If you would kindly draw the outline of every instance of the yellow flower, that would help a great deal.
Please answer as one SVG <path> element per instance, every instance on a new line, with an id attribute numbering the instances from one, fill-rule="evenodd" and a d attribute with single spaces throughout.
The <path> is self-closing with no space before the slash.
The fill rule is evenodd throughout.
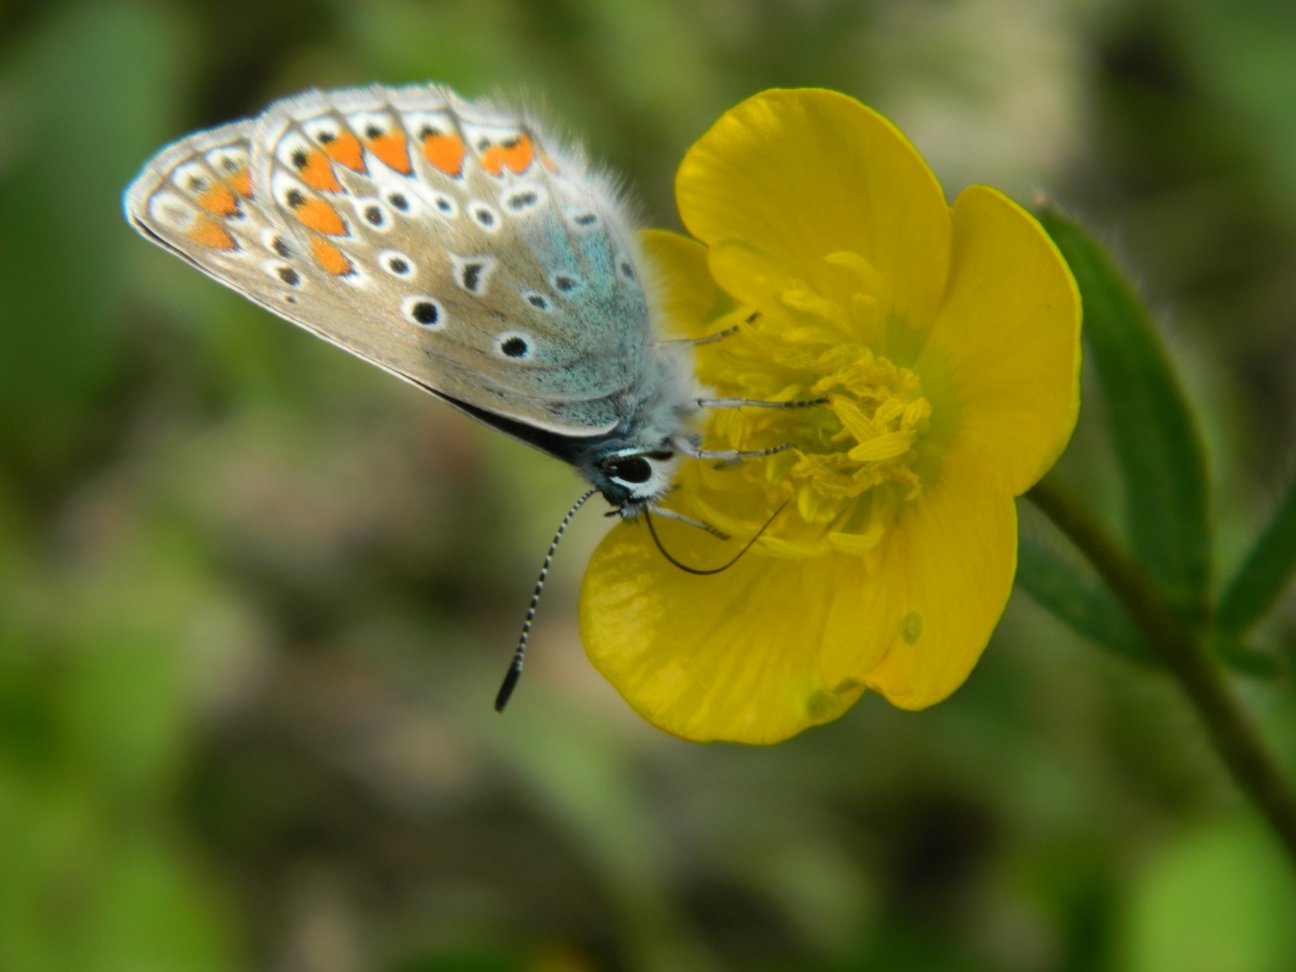
<path id="1" fill-rule="evenodd" d="M 1078 407 L 1080 298 L 1065 263 L 1034 219 L 993 188 L 970 187 L 950 206 L 920 155 L 889 122 L 849 97 L 822 90 L 766 91 L 731 110 L 687 153 L 676 180 L 683 223 L 698 242 L 664 232 L 645 233 L 645 251 L 660 272 L 665 312 L 677 336 L 696 338 L 738 329 L 696 349 L 698 378 L 717 395 L 770 401 L 827 399 L 825 404 L 781 409 L 746 407 L 709 410 L 703 430 L 705 448 L 750 450 L 792 444 L 768 459 L 686 463 L 667 505 L 734 537 L 728 544 L 684 523 L 653 520 L 667 550 L 683 562 L 702 567 L 723 563 L 786 502 L 749 553 L 725 572 L 700 578 L 665 561 L 641 521 L 617 524 L 593 556 L 582 591 L 581 631 L 591 661 L 647 720 L 686 739 L 771 743 L 840 715 L 868 688 L 909 710 L 940 702 L 966 679 L 1005 608 L 1016 567 L 1016 501 L 1054 463 L 1070 437 Z"/>

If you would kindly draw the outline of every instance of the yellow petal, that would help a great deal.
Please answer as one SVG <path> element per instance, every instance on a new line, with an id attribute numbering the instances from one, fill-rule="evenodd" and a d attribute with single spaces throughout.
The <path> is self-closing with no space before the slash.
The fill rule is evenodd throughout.
<path id="1" fill-rule="evenodd" d="M 959 196 L 952 210 L 954 237 L 949 290 L 936 322 L 915 364 L 935 415 L 956 415 L 951 447 L 960 468 L 990 478 L 1010 494 L 1022 494 L 1055 462 L 1069 439 L 1079 407 L 1080 299 L 1073 279 L 1060 254 L 1037 222 L 1009 199 L 993 189 L 972 186 Z"/>
<path id="2" fill-rule="evenodd" d="M 923 328 L 928 326 L 943 294 L 951 235 L 949 213 L 939 185 L 921 157 L 899 131 L 884 118 L 849 97 L 825 90 L 775 90 L 756 95 L 726 113 L 688 152 L 679 170 L 675 189 L 681 214 L 688 231 L 709 246 L 736 240 L 762 254 L 765 264 L 846 307 L 863 286 L 876 286 L 880 314 Z M 740 280 L 720 279 L 721 284 L 742 301 L 754 302 Z M 862 279 L 857 267 L 871 268 Z"/>
<path id="3" fill-rule="evenodd" d="M 709 271 L 706 248 L 695 241 L 671 232 L 660 230 L 645 230 L 638 235 L 641 248 L 650 268 L 649 283 L 655 298 L 651 303 L 659 312 L 658 323 L 662 333 L 672 338 L 698 338 L 724 328 L 708 325 L 734 310 L 733 300 L 717 286 Z"/>
<path id="4" fill-rule="evenodd" d="M 643 522 L 626 522 L 616 525 L 597 549 L 587 571 L 581 597 L 581 634 L 590 660 L 640 714 L 660 728 L 686 739 L 773 743 L 842 714 L 863 692 L 862 681 L 825 682 L 822 657 L 850 652 L 869 669 L 894 638 L 897 622 L 893 611 L 876 600 L 864 557 L 831 555 L 805 560 L 790 560 L 751 553 L 722 574 L 698 577 L 670 565 L 653 545 Z M 654 521 L 668 551 L 692 566 L 718 566 L 738 549 L 737 541 L 721 542 L 683 524 Z M 872 643 L 871 657 L 859 648 Z"/>
<path id="5" fill-rule="evenodd" d="M 917 709 L 939 702 L 961 685 L 979 658 L 1006 605 L 1015 573 L 1017 545 L 1015 500 L 1005 494 L 970 483 L 944 483 L 903 509 L 884 542 L 877 582 L 889 588 L 884 598 L 900 609 L 899 631 L 882 661 L 857 677 L 901 708 Z M 848 673 L 828 672 L 825 677 L 840 677 Z"/>

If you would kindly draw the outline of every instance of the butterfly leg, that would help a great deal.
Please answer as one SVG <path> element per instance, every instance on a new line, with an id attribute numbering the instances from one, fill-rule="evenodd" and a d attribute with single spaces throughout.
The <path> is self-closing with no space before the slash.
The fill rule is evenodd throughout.
<path id="1" fill-rule="evenodd" d="M 714 334 L 694 339 L 687 338 L 669 339 L 658 342 L 663 345 L 683 345 L 691 347 L 696 347 L 717 342 L 731 336 L 739 331 L 740 325 L 735 325 Z"/>
<path id="2" fill-rule="evenodd" d="M 660 506 L 653 506 L 651 513 L 662 519 L 670 519 L 699 529 L 722 540 L 730 540 L 730 536 L 717 528 L 702 521 L 697 520 Z"/>
<path id="3" fill-rule="evenodd" d="M 793 447 L 793 443 L 789 442 L 772 447 L 756 450 L 711 450 L 703 449 L 688 440 L 677 440 L 677 449 L 686 456 L 693 458 L 716 461 L 720 463 L 732 463 L 747 459 L 765 457 L 785 451 Z"/>
<path id="4" fill-rule="evenodd" d="M 663 344 L 679 344 L 697 347 L 721 341 L 738 333 L 742 329 L 742 324 L 731 326 L 713 334 L 694 339 L 672 339 L 661 342 Z M 743 324 L 751 324 L 760 317 L 760 311 L 755 311 L 743 320 Z"/>
<path id="5" fill-rule="evenodd" d="M 778 401 L 769 401 L 741 398 L 699 398 L 694 400 L 694 404 L 699 408 L 724 408 L 755 407 L 779 409 L 786 408 L 803 408 L 827 404 L 828 398 L 808 400 Z"/>

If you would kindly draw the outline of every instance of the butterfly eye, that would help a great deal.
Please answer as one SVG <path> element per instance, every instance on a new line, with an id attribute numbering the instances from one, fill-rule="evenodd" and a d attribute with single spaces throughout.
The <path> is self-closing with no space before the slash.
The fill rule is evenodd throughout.
<path id="1" fill-rule="evenodd" d="M 653 472 L 651 463 L 645 458 L 641 456 L 632 456 L 611 461 L 605 468 L 609 476 L 624 483 L 639 484 L 647 482 L 652 478 Z"/>

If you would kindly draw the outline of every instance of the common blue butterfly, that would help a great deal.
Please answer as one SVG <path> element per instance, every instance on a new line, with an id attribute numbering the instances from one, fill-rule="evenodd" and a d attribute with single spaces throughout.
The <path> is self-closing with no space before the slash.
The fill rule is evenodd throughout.
<path id="1" fill-rule="evenodd" d="M 474 417 L 575 466 L 622 515 L 632 516 L 668 492 L 679 455 L 697 450 L 687 433 L 688 415 L 701 404 L 693 387 L 687 346 L 656 338 L 630 221 L 618 196 L 578 153 L 555 144 L 530 118 L 483 101 L 467 102 L 445 87 L 433 85 L 314 91 L 274 102 L 258 117 L 191 134 L 156 154 L 127 189 L 123 202 L 128 219 L 142 235 L 281 317 L 437 396 Z"/>
<path id="2" fill-rule="evenodd" d="M 544 561 L 509 674 L 495 703 L 502 709 L 521 671 L 527 636 L 556 544 L 578 508 L 597 491 L 625 518 L 650 511 L 723 534 L 657 505 L 669 491 L 681 456 L 729 461 L 781 451 L 785 446 L 748 452 L 702 450 L 690 417 L 702 407 L 799 407 L 821 403 L 702 398 L 693 381 L 689 343 L 659 338 L 626 205 L 578 152 L 556 144 L 528 117 L 485 101 L 466 101 L 442 85 L 315 90 L 274 102 L 258 117 L 196 132 L 163 149 L 147 163 L 123 196 L 127 218 L 143 236 L 274 313 L 577 469 L 594 487 L 567 512 Z M 662 550 L 671 562 L 692 573 L 718 573 L 683 565 Z"/>

